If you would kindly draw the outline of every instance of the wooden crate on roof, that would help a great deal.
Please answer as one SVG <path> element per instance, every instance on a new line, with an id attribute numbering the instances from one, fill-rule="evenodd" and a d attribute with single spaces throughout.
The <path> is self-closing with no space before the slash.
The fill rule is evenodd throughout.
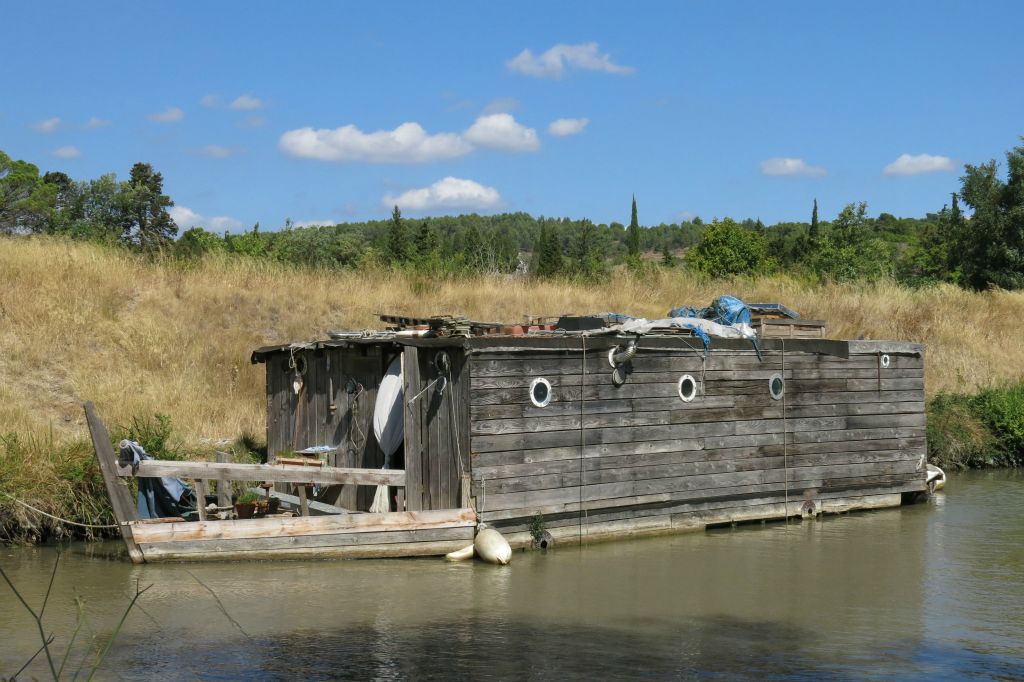
<path id="1" fill-rule="evenodd" d="M 788 319 L 755 318 L 752 323 L 760 338 L 806 338 L 811 339 L 824 338 L 826 324 L 825 320 Z"/>

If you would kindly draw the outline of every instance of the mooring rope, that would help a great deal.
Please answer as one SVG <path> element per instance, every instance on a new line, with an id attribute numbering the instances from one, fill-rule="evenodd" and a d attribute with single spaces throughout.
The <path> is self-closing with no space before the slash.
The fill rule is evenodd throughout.
<path id="1" fill-rule="evenodd" d="M 580 461 L 579 474 L 580 476 L 578 490 L 579 490 L 579 541 L 582 546 L 583 529 L 584 517 L 585 513 L 583 505 L 584 464 L 585 436 L 585 393 L 587 369 L 586 362 L 587 357 L 586 348 L 586 335 L 581 336 L 582 346 L 582 369 L 580 389 Z"/>
<path id="2" fill-rule="evenodd" d="M 2 494 L 16 503 L 21 505 L 37 513 L 63 523 L 84 528 L 97 529 L 116 529 L 121 528 L 119 524 L 108 525 L 92 524 L 86 524 L 62 518 L 49 513 L 35 507 L 5 492 L 0 492 Z"/>
<path id="3" fill-rule="evenodd" d="M 781 341 L 782 361 L 782 370 L 781 374 L 783 383 L 782 400 L 783 440 L 784 452 L 784 470 L 785 492 L 785 517 L 787 525 L 789 518 L 789 493 L 788 450 L 788 439 L 787 416 L 785 376 L 785 342 L 783 338 Z"/>

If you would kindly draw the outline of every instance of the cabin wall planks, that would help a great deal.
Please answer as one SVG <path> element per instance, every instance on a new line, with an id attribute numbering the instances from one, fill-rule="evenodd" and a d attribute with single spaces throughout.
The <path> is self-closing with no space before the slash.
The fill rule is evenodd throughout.
<path id="1" fill-rule="evenodd" d="M 547 353 L 531 347 L 489 353 L 481 347 L 472 358 L 470 386 L 472 486 L 481 518 L 515 533 L 538 511 L 555 524 L 601 523 L 603 518 L 620 525 L 633 518 L 641 528 L 647 518 L 686 517 L 700 505 L 724 504 L 731 518 L 742 507 L 781 509 L 797 514 L 805 500 L 848 499 L 864 491 L 866 507 L 898 499 L 900 493 L 922 490 L 925 447 L 923 352 L 918 348 L 857 342 L 857 352 L 845 357 L 813 351 L 823 347 L 804 340 L 775 341 L 759 360 L 755 352 L 736 348 L 702 350 L 643 347 L 657 343 L 647 338 L 636 357 L 626 365 L 626 384 L 615 387 L 605 348 L 583 355 L 582 347 Z M 529 383 L 540 376 L 551 382 L 553 399 L 545 408 L 530 403 Z M 679 399 L 678 380 L 687 373 L 699 382 L 698 396 L 690 403 Z M 776 373 L 785 379 L 785 394 L 782 400 L 772 400 L 767 382 Z M 701 512 L 703 518 L 727 512 Z"/>

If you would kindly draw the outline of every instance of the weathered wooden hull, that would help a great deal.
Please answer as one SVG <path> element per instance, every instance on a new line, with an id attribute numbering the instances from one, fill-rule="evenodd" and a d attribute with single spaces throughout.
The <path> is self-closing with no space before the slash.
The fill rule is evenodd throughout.
<path id="1" fill-rule="evenodd" d="M 164 523 L 131 522 L 132 535 L 144 562 L 179 561 L 348 558 L 439 556 L 462 548 L 473 541 L 476 516 L 471 508 L 433 511 L 298 517 L 280 517 L 259 519 Z"/>
<path id="2" fill-rule="evenodd" d="M 515 544 L 526 544 L 531 520 L 538 513 L 556 540 L 600 539 L 701 528 L 710 524 L 799 516 L 807 504 L 818 513 L 897 506 L 905 494 L 925 491 L 924 349 L 919 345 L 893 342 L 767 341 L 761 357 L 743 345 L 716 342 L 706 357 L 701 349 L 672 348 L 669 340 L 643 339 L 621 387 L 613 383 L 605 346 L 584 351 L 580 343 L 558 350 L 537 345 L 476 350 L 471 366 L 470 399 L 473 497 L 482 520 L 504 532 Z M 535 406 L 529 399 L 529 385 L 536 376 L 548 379 L 554 399 L 547 406 Z M 680 399 L 676 383 L 685 374 L 698 378 L 701 391 L 690 403 Z M 773 374 L 785 378 L 785 397 L 773 400 L 767 386 Z"/>

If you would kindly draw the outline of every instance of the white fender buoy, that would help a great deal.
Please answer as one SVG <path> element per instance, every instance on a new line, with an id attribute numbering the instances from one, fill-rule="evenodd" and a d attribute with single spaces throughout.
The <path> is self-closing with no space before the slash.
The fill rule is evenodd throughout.
<path id="1" fill-rule="evenodd" d="M 461 561 L 474 558 L 474 546 L 472 544 L 462 549 L 448 553 L 445 558 L 449 561 Z"/>
<path id="2" fill-rule="evenodd" d="M 937 491 L 944 488 L 946 481 L 946 475 L 942 469 L 932 464 L 928 464 L 926 474 L 926 483 L 932 491 Z"/>
<path id="3" fill-rule="evenodd" d="M 496 530 L 488 527 L 484 524 L 480 524 L 474 542 L 474 547 L 476 555 L 483 560 L 490 563 L 502 565 L 507 565 L 511 559 L 512 551 L 510 546 L 506 539 Z"/>

